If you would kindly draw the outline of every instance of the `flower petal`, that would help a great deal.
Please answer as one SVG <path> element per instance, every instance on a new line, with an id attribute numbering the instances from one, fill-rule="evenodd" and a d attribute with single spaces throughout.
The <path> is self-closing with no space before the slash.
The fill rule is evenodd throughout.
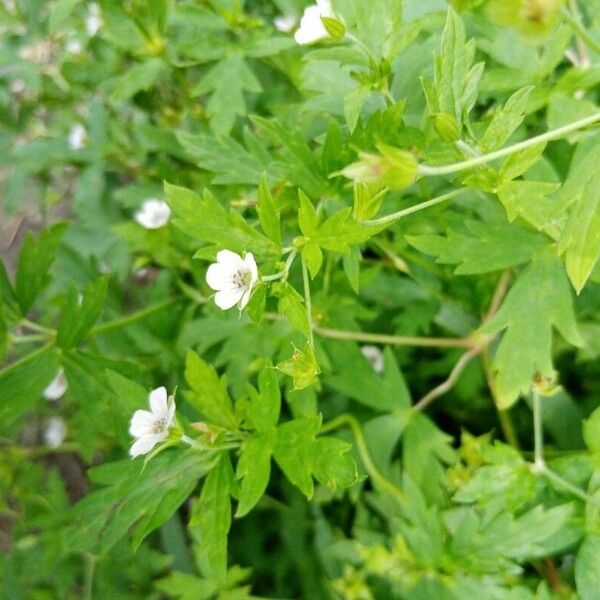
<path id="1" fill-rule="evenodd" d="M 136 410 L 132 417 L 130 422 L 129 433 L 135 437 L 142 437 L 152 432 L 157 419 L 150 411 L 144 410 Z"/>
<path id="2" fill-rule="evenodd" d="M 218 252 L 216 256 L 217 262 L 221 264 L 229 267 L 233 270 L 237 270 L 242 262 L 243 262 L 241 256 L 234 252 L 226 249 L 225 249 Z"/>
<path id="3" fill-rule="evenodd" d="M 249 252 L 244 255 L 244 262 L 246 267 L 250 272 L 251 276 L 250 287 L 253 287 L 259 278 L 257 266 L 254 258 L 253 253 Z"/>
<path id="4" fill-rule="evenodd" d="M 63 369 L 60 369 L 55 377 L 45 389 L 42 393 L 43 397 L 47 400 L 57 400 L 61 398 L 65 393 L 68 387 L 68 382 L 65 376 Z"/>
<path id="5" fill-rule="evenodd" d="M 242 310 L 245 308 L 249 301 L 251 296 L 252 291 L 252 287 L 247 287 L 244 291 L 242 296 L 239 302 L 239 309 Z"/>
<path id="6" fill-rule="evenodd" d="M 231 282 L 231 269 L 226 265 L 219 263 L 215 263 L 210 265 L 206 273 L 206 282 L 212 289 L 217 291 L 229 286 Z"/>
<path id="7" fill-rule="evenodd" d="M 162 386 L 151 391 L 149 395 L 149 403 L 151 410 L 154 415 L 160 419 L 165 418 L 168 412 L 167 405 L 167 392 L 166 387 Z"/>
<path id="8" fill-rule="evenodd" d="M 215 296 L 215 303 L 219 308 L 223 310 L 227 310 L 231 308 L 239 302 L 244 293 L 244 288 L 237 288 L 233 289 L 227 289 L 218 291 Z"/>
<path id="9" fill-rule="evenodd" d="M 147 435 L 135 441 L 132 445 L 129 452 L 132 457 L 134 457 L 148 453 L 157 443 L 161 442 L 164 438 L 164 434 L 150 434 L 152 435 Z"/>

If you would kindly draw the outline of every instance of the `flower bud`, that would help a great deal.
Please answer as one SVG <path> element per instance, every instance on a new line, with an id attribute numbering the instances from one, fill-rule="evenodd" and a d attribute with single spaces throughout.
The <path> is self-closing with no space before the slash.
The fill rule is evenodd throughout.
<path id="1" fill-rule="evenodd" d="M 449 142 L 453 142 L 459 139 L 460 135 L 460 132 L 458 124 L 456 120 L 452 115 L 445 113 L 438 113 L 431 116 L 435 130 L 442 140 Z"/>
<path id="2" fill-rule="evenodd" d="M 340 21 L 338 19 L 326 16 L 321 16 L 321 21 L 327 32 L 333 39 L 342 39 L 345 35 L 345 28 L 344 24 Z"/>

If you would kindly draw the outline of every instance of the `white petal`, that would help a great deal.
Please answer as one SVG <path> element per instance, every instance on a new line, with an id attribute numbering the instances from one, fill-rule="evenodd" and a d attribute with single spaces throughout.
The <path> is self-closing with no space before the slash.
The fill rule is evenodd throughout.
<path id="1" fill-rule="evenodd" d="M 150 198 L 145 200 L 140 209 L 134 215 L 135 220 L 143 227 L 149 229 L 157 229 L 167 224 L 171 213 L 170 209 L 166 203 L 161 200 L 154 198 Z"/>
<path id="2" fill-rule="evenodd" d="M 330 0 L 316 0 L 316 3 L 319 10 L 320 16 L 334 18 L 335 16 Z"/>
<path id="3" fill-rule="evenodd" d="M 302 44 L 309 44 L 329 36 L 329 35 L 321 20 L 321 15 L 319 7 L 315 5 L 311 5 L 305 9 L 299 27 L 294 36 L 297 43 Z"/>
<path id="4" fill-rule="evenodd" d="M 168 407 L 168 412 L 166 422 L 166 429 L 168 430 L 170 427 L 173 421 L 174 413 L 175 415 L 176 406 L 173 397 L 169 398 Z"/>
<path id="5" fill-rule="evenodd" d="M 130 435 L 137 437 L 142 437 L 152 433 L 156 422 L 156 418 L 154 414 L 146 410 L 136 410 L 131 419 L 129 430 Z"/>
<path id="6" fill-rule="evenodd" d="M 220 263 L 214 263 L 209 266 L 206 275 L 206 283 L 214 290 L 220 290 L 227 287 L 231 284 L 231 271 L 230 267 Z"/>
<path id="7" fill-rule="evenodd" d="M 251 289 L 259 279 L 257 266 L 253 255 L 250 251 L 244 255 L 244 261 L 246 268 L 250 271 L 251 275 L 251 280 L 250 285 Z"/>
<path id="8" fill-rule="evenodd" d="M 235 288 L 233 289 L 227 289 L 218 291 L 215 296 L 215 303 L 219 308 L 223 310 L 227 310 L 231 308 L 237 304 L 241 299 L 244 293 L 244 288 Z"/>
<path id="9" fill-rule="evenodd" d="M 150 392 L 149 397 L 149 404 L 152 412 L 154 416 L 160 419 L 165 418 L 168 412 L 167 405 L 167 391 L 165 387 L 160 387 Z"/>
<path id="10" fill-rule="evenodd" d="M 382 373 L 384 370 L 384 359 L 383 355 L 381 351 L 377 346 L 369 345 L 365 345 L 361 347 L 361 352 L 366 359 L 370 362 L 373 368 L 376 373 Z"/>
<path id="11" fill-rule="evenodd" d="M 276 29 L 281 32 L 285 33 L 289 33 L 294 27 L 296 23 L 297 19 L 296 15 L 291 14 L 289 15 L 282 15 L 275 18 L 273 22 Z"/>
<path id="12" fill-rule="evenodd" d="M 233 270 L 237 270 L 240 266 L 243 261 L 240 255 L 236 253 L 226 249 L 225 249 L 218 252 L 216 256 L 218 263 L 228 266 Z"/>
<path id="13" fill-rule="evenodd" d="M 239 302 L 239 306 L 240 310 L 244 309 L 248 303 L 250 299 L 252 291 L 252 287 L 247 287 L 249 288 L 246 288 Z"/>
<path id="14" fill-rule="evenodd" d="M 66 391 L 68 387 L 68 382 L 64 374 L 63 369 L 60 369 L 55 377 L 49 385 L 45 389 L 42 393 L 43 397 L 47 400 L 58 400 L 63 396 Z"/>
<path id="15" fill-rule="evenodd" d="M 148 453 L 156 444 L 164 440 L 164 434 L 152 434 L 140 438 L 133 443 L 130 449 L 130 455 L 134 457 Z"/>
<path id="16" fill-rule="evenodd" d="M 62 418 L 58 417 L 51 417 L 48 421 L 43 434 L 44 440 L 47 445 L 53 448 L 58 448 L 63 442 L 67 432 L 66 426 Z"/>

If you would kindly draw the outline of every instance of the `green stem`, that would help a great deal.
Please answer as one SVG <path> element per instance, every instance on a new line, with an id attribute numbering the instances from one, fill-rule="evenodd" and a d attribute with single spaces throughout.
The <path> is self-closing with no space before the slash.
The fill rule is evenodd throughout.
<path id="1" fill-rule="evenodd" d="M 344 426 L 349 426 L 355 439 L 358 452 L 366 470 L 375 485 L 382 490 L 387 492 L 397 500 L 399 504 L 403 505 L 405 498 L 403 491 L 399 488 L 379 471 L 372 459 L 369 452 L 365 437 L 359 422 L 352 415 L 345 413 L 326 423 L 322 427 L 320 433 L 326 433 Z"/>
<path id="2" fill-rule="evenodd" d="M 441 203 L 457 196 L 468 190 L 465 188 L 452 191 L 434 198 L 383 217 L 370 220 L 360 221 L 361 224 L 368 225 L 379 225 L 391 223 L 411 214 Z"/>
<path id="3" fill-rule="evenodd" d="M 52 329 L 38 324 L 27 319 L 23 319 L 20 323 L 22 326 L 37 332 L 48 334 L 53 334 L 53 335 L 57 332 Z"/>
<path id="4" fill-rule="evenodd" d="M 22 344 L 33 343 L 39 341 L 48 341 L 48 335 L 44 334 L 35 334 L 33 335 L 27 335 L 23 336 L 17 335 L 10 335 L 10 341 L 15 344 Z"/>
<path id="5" fill-rule="evenodd" d="M 400 336 L 332 329 L 323 327 L 314 327 L 316 333 L 324 337 L 338 339 L 404 346 L 431 347 L 456 348 L 472 348 L 474 342 L 467 338 L 434 338 L 422 337 Z"/>
<path id="6" fill-rule="evenodd" d="M 546 464 L 544 459 L 543 440 L 542 401 L 540 395 L 534 387 L 532 392 L 533 410 L 534 440 L 534 457 L 533 470 L 536 474 L 544 476 L 557 486 L 562 488 L 585 502 L 596 502 L 596 499 L 591 496 L 550 469 Z"/>
<path id="7" fill-rule="evenodd" d="M 309 342 L 314 350 L 314 327 L 312 317 L 312 307 L 310 289 L 308 270 L 304 256 L 301 257 L 304 292 L 305 306 L 309 327 Z"/>
<path id="8" fill-rule="evenodd" d="M 264 282 L 275 281 L 281 279 L 286 280 L 289 274 L 292 265 L 297 255 L 297 250 L 293 249 L 289 255 L 285 263 L 283 270 L 277 273 L 270 275 L 262 276 L 260 281 Z"/>
<path id="9" fill-rule="evenodd" d="M 423 176 L 434 176 L 452 174 L 485 164 L 497 159 L 514 154 L 535 145 L 560 138 L 570 133 L 600 121 L 600 111 L 590 116 L 578 120 L 574 122 L 523 141 L 490 153 L 448 165 L 434 166 L 423 164 L 419 165 L 418 169 L 418 173 Z"/>
<path id="10" fill-rule="evenodd" d="M 85 567 L 84 578 L 84 594 L 83 596 L 84 600 L 93 600 L 93 588 L 94 576 L 97 558 L 91 554 L 87 553 L 84 553 Z"/>
<path id="11" fill-rule="evenodd" d="M 594 52 L 600 54 L 600 44 L 593 38 L 579 18 L 579 17 L 567 8 L 562 8 L 562 15 L 565 21 L 576 35 Z"/>
<path id="12" fill-rule="evenodd" d="M 154 314 L 162 311 L 172 306 L 181 300 L 179 298 L 173 298 L 149 307 L 121 318 L 106 322 L 90 330 L 88 336 L 93 336 L 124 327 L 125 327 L 133 323 L 144 319 Z"/>
<path id="13" fill-rule="evenodd" d="M 538 469 L 543 469 L 545 465 L 543 454 L 543 433 L 542 412 L 541 399 L 539 393 L 534 389 L 532 394 L 533 406 L 534 443 L 534 463 Z"/>
<path id="14" fill-rule="evenodd" d="M 11 371 L 19 369 L 22 365 L 34 359 L 38 356 L 46 352 L 51 349 L 53 345 L 49 343 L 37 349 L 21 358 L 8 366 L 1 372 L 5 375 Z"/>
<path id="15" fill-rule="evenodd" d="M 183 280 L 179 279 L 177 281 L 177 287 L 189 298 L 198 304 L 203 304 L 207 302 L 208 298 L 204 297 L 198 290 L 184 282 Z"/>

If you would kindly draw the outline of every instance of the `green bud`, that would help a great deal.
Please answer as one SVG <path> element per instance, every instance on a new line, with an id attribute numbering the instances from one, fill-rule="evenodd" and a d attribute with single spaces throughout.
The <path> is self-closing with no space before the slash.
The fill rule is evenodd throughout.
<path id="1" fill-rule="evenodd" d="M 345 27 L 343 23 L 337 19 L 329 17 L 321 16 L 321 20 L 325 28 L 330 36 L 334 39 L 340 39 L 344 37 L 346 32 Z"/>
<path id="2" fill-rule="evenodd" d="M 382 155 L 383 161 L 383 183 L 389 188 L 393 190 L 398 190 L 408 187 L 415 181 L 417 173 L 418 165 L 417 160 L 411 152 L 389 146 L 381 143 L 378 148 Z"/>
<path id="3" fill-rule="evenodd" d="M 447 142 L 452 142 L 457 141 L 460 137 L 460 132 L 458 124 L 456 120 L 453 116 L 446 113 L 438 113 L 431 116 L 435 131 L 437 132 L 441 139 Z"/>

